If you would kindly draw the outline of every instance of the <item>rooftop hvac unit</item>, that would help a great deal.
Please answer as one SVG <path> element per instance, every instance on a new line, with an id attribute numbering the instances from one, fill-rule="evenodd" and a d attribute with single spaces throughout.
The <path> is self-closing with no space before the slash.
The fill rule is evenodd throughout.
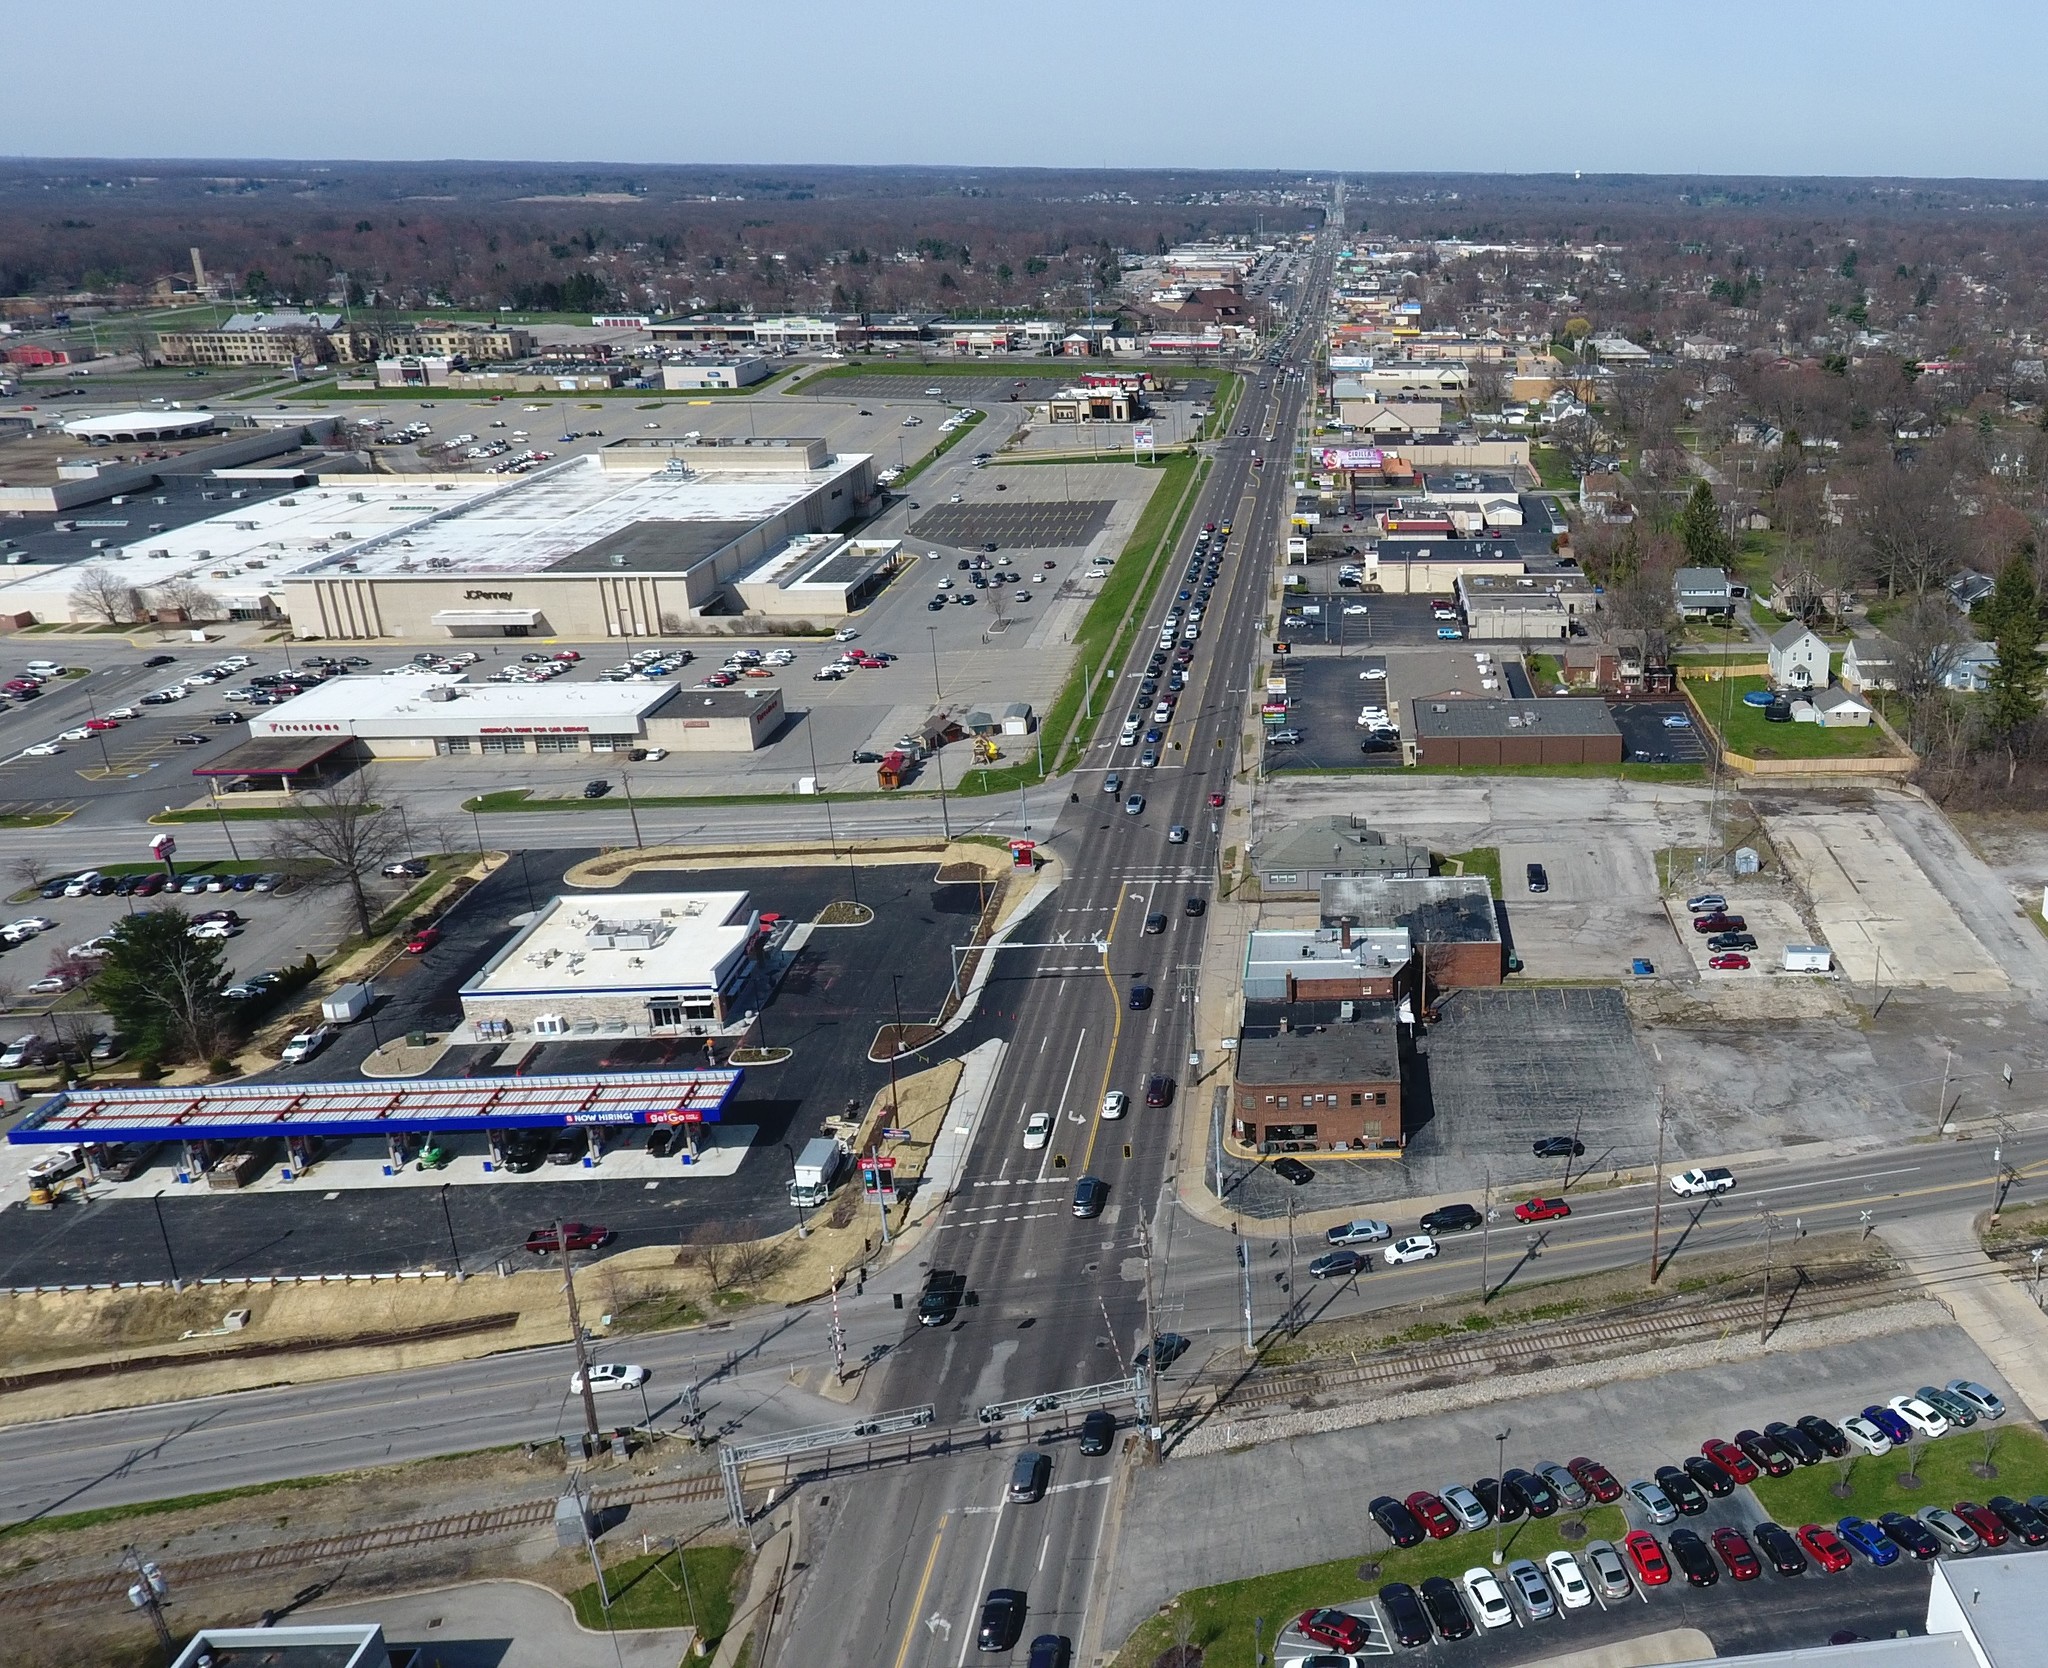
<path id="1" fill-rule="evenodd" d="M 352 492 L 347 495 L 347 501 L 360 503 L 366 501 L 366 494 L 359 492 Z"/>
<path id="2" fill-rule="evenodd" d="M 459 698 L 461 691 L 452 685 L 436 685 L 426 689 L 423 693 L 426 700 L 441 702 L 449 702 Z"/>
<path id="3" fill-rule="evenodd" d="M 234 524 L 237 531 L 256 531 L 260 524 L 254 521 L 242 520 Z"/>
<path id="4" fill-rule="evenodd" d="M 280 507 L 297 507 L 298 501 L 295 497 L 288 496 L 280 499 L 278 503 Z"/>

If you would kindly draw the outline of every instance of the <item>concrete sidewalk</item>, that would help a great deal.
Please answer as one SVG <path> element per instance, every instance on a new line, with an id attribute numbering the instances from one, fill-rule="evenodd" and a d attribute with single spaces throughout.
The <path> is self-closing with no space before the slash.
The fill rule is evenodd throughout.
<path id="1" fill-rule="evenodd" d="M 590 1632 L 578 1624 L 567 1602 L 552 1590 L 521 1580 L 478 1582 L 305 1611 L 303 1622 L 378 1622 L 392 1644 L 418 1645 L 428 1668 L 664 1668 L 677 1668 L 694 1641 L 693 1629 L 625 1629 L 612 1634 Z"/>
<path id="2" fill-rule="evenodd" d="M 960 1057 L 962 1072 L 945 1115 L 944 1125 L 934 1139 L 911 1207 L 908 1228 L 922 1228 L 953 1194 L 1006 1051 L 1006 1043 L 999 1037 L 980 1044 Z"/>
<path id="3" fill-rule="evenodd" d="M 1881 1237 L 1934 1300 L 1951 1313 L 2024 1403 L 2035 1421 L 2048 1417 L 2048 1320 L 2020 1283 L 1984 1252 L 1978 1238 L 1978 1217 L 1960 1213 L 1915 1218 L 1879 1228 Z"/>

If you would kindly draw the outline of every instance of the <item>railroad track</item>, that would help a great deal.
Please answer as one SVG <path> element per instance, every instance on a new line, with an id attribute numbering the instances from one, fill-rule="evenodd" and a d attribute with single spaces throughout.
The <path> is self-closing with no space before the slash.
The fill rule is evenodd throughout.
<path id="1" fill-rule="evenodd" d="M 548 1499 L 311 1539 L 258 1546 L 232 1552 L 161 1561 L 172 1587 L 288 1569 L 299 1573 L 381 1552 L 436 1543 L 478 1538 L 544 1526 L 553 1521 L 556 1501 Z M 67 1578 L 0 1588 L 0 1612 L 59 1613 L 117 1602 L 132 1579 L 130 1572 L 116 1568 L 103 1575 Z M 721 1479 L 713 1475 L 663 1479 L 593 1491 L 591 1506 L 598 1513 L 612 1507 L 723 1500 Z"/>
<path id="2" fill-rule="evenodd" d="M 1255 1371 L 1240 1381 L 1214 1381 L 1210 1386 L 1210 1408 L 1238 1410 L 1318 1398 L 1347 1390 L 1398 1382 L 1411 1387 L 1435 1378 L 1526 1367 L 1538 1358 L 1559 1358 L 1609 1350 L 1618 1345 L 1639 1346 L 1757 1325 L 1761 1298 L 1753 1296 L 1635 1316 L 1624 1315 L 1570 1326 L 1531 1328 L 1525 1336 L 1487 1339 L 1387 1352 L 1344 1365 Z M 1811 1276 L 1783 1318 L 1814 1319 L 1860 1307 L 1873 1298 L 1900 1289 L 1891 1276 L 1859 1273 Z"/>

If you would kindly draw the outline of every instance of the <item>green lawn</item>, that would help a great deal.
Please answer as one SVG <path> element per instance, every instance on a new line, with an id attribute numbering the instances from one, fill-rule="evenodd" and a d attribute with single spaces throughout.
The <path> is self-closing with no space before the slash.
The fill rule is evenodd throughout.
<path id="1" fill-rule="evenodd" d="M 1531 462 L 1538 475 L 1543 488 L 1576 497 L 1578 485 L 1561 451 L 1555 448 L 1531 445 Z"/>
<path id="2" fill-rule="evenodd" d="M 1463 864 L 1460 872 L 1467 875 L 1477 874 L 1487 876 L 1496 897 L 1503 896 L 1500 855 L 1498 847 L 1480 847 L 1461 853 L 1447 854 L 1447 864 Z"/>
<path id="3" fill-rule="evenodd" d="M 1364 1579 L 1359 1574 L 1360 1553 L 1327 1562 L 1182 1593 L 1171 1605 L 1139 1626 L 1116 1657 L 1116 1668 L 1147 1668 L 1176 1642 L 1176 1623 L 1184 1608 L 1194 1616 L 1192 1643 L 1203 1648 L 1203 1668 L 1253 1668 L 1254 1618 L 1264 1618 L 1263 1640 L 1269 1654 L 1277 1631 L 1309 1607 L 1355 1601 L 1396 1580 L 1415 1584 L 1435 1574 L 1455 1579 L 1468 1567 L 1491 1564 L 1492 1532 L 1483 1530 L 1404 1550 L 1375 1553 L 1380 1572 Z M 1628 1528 L 1619 1507 L 1607 1506 L 1539 1521 L 1526 1518 L 1501 1530 L 1504 1559 L 1541 1558 L 1560 1547 L 1578 1547 L 1594 1537 L 1618 1541 Z M 1582 1524 L 1588 1533 L 1575 1543 L 1564 1540 L 1558 1532 L 1567 1523 Z M 1360 1501 L 1361 1537 L 1371 1526 Z"/>
<path id="4" fill-rule="evenodd" d="M 1894 752 L 1888 737 L 1874 725 L 1828 729 L 1812 723 L 1771 723 L 1761 709 L 1742 704 L 1745 693 L 1769 689 L 1768 677 L 1746 676 L 1715 682 L 1694 682 L 1691 687 L 1700 707 L 1729 750 L 1754 758 L 1854 758 L 1888 756 Z"/>
<path id="5" fill-rule="evenodd" d="M 941 436 L 936 446 L 925 457 L 910 465 L 890 485 L 890 491 L 900 494 L 925 470 L 964 440 L 983 419 L 984 414 L 977 410 L 974 415 L 950 432 Z"/>
<path id="6" fill-rule="evenodd" d="M 1899 1449 L 1876 1458 L 1861 1456 L 1800 1469 L 1782 1478 L 1759 1477 L 1750 1487 L 1776 1520 L 1793 1526 L 1812 1521 L 1831 1523 L 1845 1514 L 1873 1518 L 1887 1510 L 1914 1512 L 1931 1505 L 1951 1506 L 1960 1499 L 1982 1501 L 1991 1494 L 2007 1494 L 2020 1498 L 2048 1491 L 2048 1442 L 2039 1431 L 2020 1426 L 1980 1424 L 1976 1427 L 1912 1446 L 1912 1465 L 1923 1486 L 1913 1490 L 1899 1485 L 1898 1477 L 1907 1470 L 1907 1455 Z M 1996 1477 L 1979 1477 L 1971 1467 L 1985 1462 L 1988 1442 Z M 1850 1492 L 1845 1499 L 1832 1492 L 1846 1470 Z"/>
<path id="7" fill-rule="evenodd" d="M 669 1628 L 695 1625 L 706 1647 L 715 1646 L 730 1626 L 736 1601 L 735 1586 L 746 1557 L 739 1547 L 711 1545 L 628 1559 L 606 1569 L 605 1580 L 612 1599 L 608 1618 L 594 1581 L 568 1595 L 579 1624 L 598 1633 L 610 1628 Z M 686 1560 L 687 1590 L 684 1583 L 685 1572 L 678 1559 Z"/>

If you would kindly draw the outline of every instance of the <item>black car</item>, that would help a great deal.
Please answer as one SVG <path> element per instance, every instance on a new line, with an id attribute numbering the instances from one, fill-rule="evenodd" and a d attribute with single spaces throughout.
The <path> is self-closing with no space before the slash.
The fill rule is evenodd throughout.
<path id="1" fill-rule="evenodd" d="M 1085 1456 L 1099 1456 L 1108 1454 L 1113 1446 L 1118 1423 L 1114 1414 L 1105 1409 L 1090 1410 L 1082 1421 L 1079 1437 L 1079 1452 Z"/>
<path id="2" fill-rule="evenodd" d="M 1413 1515 L 1401 1501 L 1392 1496 L 1382 1495 L 1369 1502 L 1368 1513 L 1396 1547 L 1406 1548 L 1418 1545 L 1426 1538 L 1424 1531 Z"/>
<path id="3" fill-rule="evenodd" d="M 935 1269 L 930 1272 L 917 1304 L 917 1317 L 920 1325 L 926 1327 L 941 1326 L 950 1323 L 956 1314 L 966 1291 L 966 1276 L 956 1271 Z"/>
<path id="4" fill-rule="evenodd" d="M 1191 1341 L 1183 1335 L 1171 1332 L 1163 1332 L 1156 1335 L 1152 1343 L 1137 1352 L 1133 1365 L 1149 1368 L 1155 1372 L 1163 1371 L 1184 1355 L 1191 1346 Z"/>
<path id="5" fill-rule="evenodd" d="M 1073 1199 L 1073 1213 L 1077 1218 L 1088 1219 L 1099 1217 L 1106 1203 L 1109 1192 L 1109 1186 L 1099 1178 L 1085 1175 L 1076 1182 Z"/>
<path id="6" fill-rule="evenodd" d="M 1789 1453 L 1800 1466 L 1810 1466 L 1818 1463 L 1827 1455 L 1821 1445 L 1806 1433 L 1782 1421 L 1772 1421 L 1764 1427 L 1765 1433 Z"/>
<path id="7" fill-rule="evenodd" d="M 1753 1463 L 1773 1477 L 1779 1477 L 1789 1474 L 1797 1464 L 1780 1444 L 1766 1435 L 1752 1429 L 1744 1429 L 1736 1433 L 1735 1444 Z"/>
<path id="8" fill-rule="evenodd" d="M 1453 1581 L 1443 1576 L 1432 1576 L 1422 1582 L 1420 1588 L 1421 1600 L 1439 1637 L 1447 1641 L 1464 1640 L 1472 1635 L 1474 1626 Z"/>
<path id="9" fill-rule="evenodd" d="M 1930 1529 L 1913 1515 L 1890 1510 L 1880 1515 L 1877 1521 L 1887 1537 L 1918 1560 L 1930 1560 L 1938 1555 L 1940 1546 Z"/>
<path id="10" fill-rule="evenodd" d="M 1383 1585 L 1378 1592 L 1378 1599 L 1396 1641 L 1403 1647 L 1417 1648 L 1430 1642 L 1432 1633 L 1430 1619 L 1414 1588 L 1403 1582 L 1392 1582 Z"/>
<path id="11" fill-rule="evenodd" d="M 1540 1158 L 1576 1158 L 1584 1155 L 1585 1149 L 1582 1142 L 1571 1136 L 1558 1135 L 1541 1138 L 1532 1144 L 1533 1155 Z"/>
<path id="12" fill-rule="evenodd" d="M 1315 1172 L 1310 1166 L 1290 1156 L 1285 1156 L 1275 1161 L 1273 1168 L 1275 1175 L 1295 1186 L 1305 1185 L 1314 1179 Z"/>
<path id="13" fill-rule="evenodd" d="M 586 783 L 582 791 L 582 797 L 589 799 L 595 799 L 603 797 L 609 793 L 611 785 L 608 781 L 601 779 L 596 779 Z"/>
<path id="14" fill-rule="evenodd" d="M 1518 1468 L 1511 1468 L 1503 1475 L 1502 1484 L 1516 1490 L 1520 1495 L 1530 1516 L 1539 1519 L 1555 1514 L 1563 1503 L 1550 1485 L 1531 1472 Z"/>
<path id="15" fill-rule="evenodd" d="M 1670 1532 L 1666 1540 L 1673 1560 L 1684 1573 L 1689 1584 L 1695 1587 L 1708 1587 L 1717 1583 L 1719 1576 L 1718 1567 L 1705 1541 L 1694 1531 L 1688 1528 L 1679 1528 Z"/>
<path id="16" fill-rule="evenodd" d="M 1757 1523 L 1751 1532 L 1752 1540 L 1765 1560 L 1782 1577 L 1791 1578 L 1803 1574 L 1808 1566 L 1808 1559 L 1793 1534 L 1778 1524 L 1769 1520 Z"/>
<path id="17" fill-rule="evenodd" d="M 1733 1493 L 1736 1485 L 1725 1470 L 1704 1455 L 1694 1455 L 1682 1460 L 1684 1473 L 1708 1495 L 1714 1498 L 1723 1498 Z"/>
<path id="18" fill-rule="evenodd" d="M 1071 1643 L 1064 1635 L 1048 1634 L 1039 1636 L 1032 1641 L 1026 1668 L 1069 1668 L 1071 1661 Z"/>
<path id="19" fill-rule="evenodd" d="M 1801 1416 L 1796 1422 L 1796 1428 L 1818 1445 L 1828 1458 L 1835 1459 L 1846 1457 L 1850 1448 L 1844 1433 L 1831 1422 L 1819 1415 Z"/>
<path id="20" fill-rule="evenodd" d="M 1515 1522 L 1528 1512 L 1528 1500 L 1514 1483 L 1488 1476 L 1477 1479 L 1473 1486 L 1473 1492 L 1492 1518 L 1503 1524 Z"/>
<path id="21" fill-rule="evenodd" d="M 1745 952 L 1757 950 L 1759 944 L 1754 935 L 1743 930 L 1711 934 L 1707 941 L 1708 950 L 1714 953 Z"/>
<path id="22" fill-rule="evenodd" d="M 883 755 L 872 750 L 862 749 L 854 752 L 851 756 L 851 762 L 858 764 L 878 764 L 882 762 Z"/>
<path id="23" fill-rule="evenodd" d="M 1531 863 L 1526 866 L 1526 879 L 1528 891 L 1533 894 L 1547 893 L 1548 889 L 1547 871 L 1541 863 Z"/>
<path id="24" fill-rule="evenodd" d="M 1164 912 L 1153 912 L 1144 917 L 1143 932 L 1146 936 L 1162 934 L 1167 930 L 1168 918 Z"/>
<path id="25" fill-rule="evenodd" d="M 1184 901 L 1184 916 L 1191 918 L 1198 918 L 1204 915 L 1206 911 L 1206 900 L 1200 897 L 1191 896 Z"/>
<path id="26" fill-rule="evenodd" d="M 1426 1213 L 1420 1218 L 1420 1230 L 1427 1234 L 1440 1234 L 1475 1229 L 1483 1224 L 1484 1218 L 1479 1209 L 1469 1203 L 1460 1202 L 1443 1206 Z"/>
<path id="27" fill-rule="evenodd" d="M 1682 1515 L 1693 1516 L 1702 1514 L 1707 1510 L 1709 1502 L 1706 1494 L 1687 1472 L 1679 1467 L 1666 1465 L 1654 1471 L 1654 1480 Z"/>
<path id="28" fill-rule="evenodd" d="M 998 1588 L 989 1592 L 981 1611 L 976 1647 L 983 1652 L 1007 1651 L 1013 1647 L 1021 1634 L 1026 1612 L 1026 1594 L 1019 1590 Z"/>
<path id="29" fill-rule="evenodd" d="M 175 657 L 167 654 L 158 654 L 145 659 L 143 666 L 151 669 L 175 663 Z"/>
<path id="30" fill-rule="evenodd" d="M 667 1127 L 658 1127 L 651 1130 L 646 1139 L 645 1150 L 650 1158 L 661 1158 L 667 1156 L 673 1139 L 673 1134 Z"/>
<path id="31" fill-rule="evenodd" d="M 1129 989 L 1128 1006 L 1133 1010 L 1146 1010 L 1151 1006 L 1153 995 L 1151 987 L 1141 984 L 1135 984 Z"/>
<path id="32" fill-rule="evenodd" d="M 2027 1504 L 2008 1496 L 1998 1495 L 1988 1499 L 1987 1506 L 2007 1528 L 2012 1536 L 2029 1546 L 2038 1546 L 2048 1542 L 2048 1519 Z"/>

